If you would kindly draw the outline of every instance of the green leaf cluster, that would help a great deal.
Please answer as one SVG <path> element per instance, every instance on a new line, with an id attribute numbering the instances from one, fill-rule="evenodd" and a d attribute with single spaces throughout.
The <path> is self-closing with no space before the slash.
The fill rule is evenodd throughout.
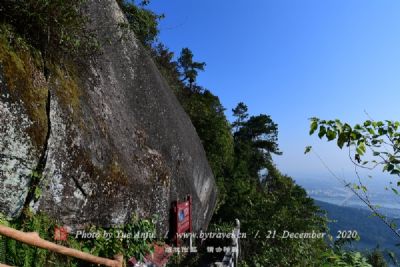
<path id="1" fill-rule="evenodd" d="M 121 0 L 117 0 L 120 7 L 124 13 L 128 21 L 128 27 L 134 32 L 136 36 L 141 42 L 144 46 L 149 47 L 156 41 L 159 33 L 159 27 L 158 29 L 159 22 L 165 15 L 159 15 L 150 10 L 144 7 L 149 4 L 149 1 L 143 1 L 139 4 L 136 4 L 132 1 Z"/>
<path id="2" fill-rule="evenodd" d="M 352 127 L 348 123 L 344 123 L 339 120 L 321 120 L 317 118 L 311 118 L 310 135 L 318 132 L 319 139 L 325 137 L 329 142 L 336 139 L 338 147 L 342 149 L 345 146 L 354 149 L 354 163 L 371 169 L 382 165 L 382 171 L 387 172 L 393 175 L 400 175 L 400 122 L 387 120 L 383 121 L 377 121 L 367 120 L 361 124 L 357 124 Z M 361 160 L 368 156 L 373 159 L 370 160 Z"/>
<path id="3" fill-rule="evenodd" d="M 126 224 L 109 228 L 104 228 L 92 226 L 87 229 L 87 231 L 103 233 L 105 231 L 111 235 L 108 239 L 104 235 L 100 235 L 100 238 L 86 240 L 82 240 L 80 242 L 82 250 L 97 256 L 112 258 L 116 255 L 123 254 L 125 258 L 135 257 L 137 259 L 142 260 L 144 256 L 153 251 L 152 243 L 153 239 L 152 236 L 155 236 L 155 224 L 150 220 L 144 219 L 140 220 L 137 218 L 132 218 L 131 222 Z M 129 238 L 123 238 L 120 233 L 131 234 L 133 235 Z M 134 236 L 138 233 L 150 234 L 148 236 L 136 237 Z"/>
<path id="4" fill-rule="evenodd" d="M 326 267 L 351 267 L 355 266 L 360 267 L 367 267 L 378 266 L 380 265 L 371 265 L 366 257 L 365 257 L 359 252 L 350 252 L 338 251 L 334 252 L 333 250 L 329 251 L 328 251 L 323 255 L 324 261 L 321 266 Z M 385 266 L 386 265 L 382 265 L 380 266 Z"/>
<path id="5" fill-rule="evenodd" d="M 72 0 L 68 1 L 62 0 L 32 0 L 24 1 L 4 0 L 0 2 L 0 22 L 6 24 L 12 25 L 16 33 L 23 37 L 28 43 L 40 51 L 44 58 L 58 59 L 60 57 L 74 57 L 81 54 L 91 53 L 97 44 L 93 36 L 85 28 L 85 23 L 87 19 L 81 12 L 82 6 L 86 0 Z"/>

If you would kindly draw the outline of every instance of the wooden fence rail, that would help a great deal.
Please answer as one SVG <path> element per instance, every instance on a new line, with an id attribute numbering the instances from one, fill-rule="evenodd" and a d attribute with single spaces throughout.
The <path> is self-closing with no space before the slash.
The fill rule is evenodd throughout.
<path id="1" fill-rule="evenodd" d="M 119 255 L 115 256 L 114 260 L 98 257 L 78 250 L 55 244 L 51 242 L 41 239 L 37 232 L 32 232 L 28 233 L 16 230 L 12 228 L 0 225 L 0 235 L 2 235 L 29 245 L 52 251 L 63 255 L 72 257 L 96 264 L 104 265 L 110 267 L 123 267 L 123 256 Z M 0 262 L 0 267 L 7 267 L 7 265 L 2 265 Z"/>

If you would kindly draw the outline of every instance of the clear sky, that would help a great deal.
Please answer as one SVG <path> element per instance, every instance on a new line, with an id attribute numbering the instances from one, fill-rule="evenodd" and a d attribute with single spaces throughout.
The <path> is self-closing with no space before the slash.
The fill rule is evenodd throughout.
<path id="1" fill-rule="evenodd" d="M 193 51 L 196 60 L 207 62 L 206 71 L 199 75 L 198 82 L 219 96 L 229 118 L 233 107 L 241 100 L 247 104 L 251 114 L 269 114 L 279 126 L 279 145 L 284 154 L 274 159 L 281 171 L 297 179 L 322 179 L 330 175 L 314 155 L 303 155 L 305 145 L 312 145 L 318 153 L 335 172 L 350 177 L 354 172 L 345 153 L 338 151 L 333 143 L 328 143 L 308 134 L 310 117 L 315 116 L 325 119 L 338 118 L 353 124 L 367 119 L 366 110 L 374 120 L 389 119 L 400 120 L 400 1 L 344 0 L 229 0 L 152 0 L 150 8 L 158 13 L 164 13 L 166 17 L 161 23 L 161 41 L 178 54 L 182 47 L 188 47 Z"/>

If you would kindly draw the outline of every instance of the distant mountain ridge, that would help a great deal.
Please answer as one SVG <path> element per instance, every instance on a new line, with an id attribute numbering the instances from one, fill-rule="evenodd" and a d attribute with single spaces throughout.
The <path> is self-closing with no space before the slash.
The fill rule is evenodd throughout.
<path id="1" fill-rule="evenodd" d="M 330 234 L 336 239 L 340 231 L 356 231 L 360 237 L 360 240 L 351 243 L 350 247 L 358 250 L 373 249 L 378 246 L 380 249 L 394 252 L 397 256 L 397 258 L 400 258 L 400 248 L 395 245 L 400 244 L 400 240 L 378 217 L 374 217 L 370 211 L 360 208 L 346 207 L 340 206 L 317 200 L 314 200 L 316 205 L 327 212 L 327 216 L 331 221 L 329 224 Z M 399 226 L 400 219 L 393 220 Z"/>

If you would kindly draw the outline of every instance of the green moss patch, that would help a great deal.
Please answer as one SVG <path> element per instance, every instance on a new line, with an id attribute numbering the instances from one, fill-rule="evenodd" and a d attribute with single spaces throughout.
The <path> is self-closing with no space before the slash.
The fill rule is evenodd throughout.
<path id="1" fill-rule="evenodd" d="M 71 63 L 61 67 L 58 65 L 52 64 L 50 67 L 51 76 L 50 77 L 50 83 L 54 85 L 55 92 L 62 107 L 68 110 L 72 113 L 72 117 L 75 121 L 79 118 L 80 114 L 80 105 L 81 91 L 78 85 L 78 80 L 76 72 L 74 65 Z"/>
<path id="2" fill-rule="evenodd" d="M 38 58 L 38 53 L 28 46 L 22 39 L 15 36 L 10 29 L 4 25 L 0 25 L 0 63 L 6 83 L 7 92 L 3 93 L 8 93 L 12 102 L 16 102 L 21 101 L 29 117 L 33 123 L 28 130 L 28 133 L 32 139 L 33 143 L 36 147 L 40 148 L 45 140 L 47 131 L 47 122 L 46 107 L 48 87 L 45 79 L 38 65 L 41 61 Z"/>
<path id="3" fill-rule="evenodd" d="M 72 118 L 77 119 L 80 115 L 80 103 L 81 91 L 78 85 L 78 80 L 74 64 L 60 64 L 46 63 L 49 73 L 49 79 L 47 82 L 44 72 L 44 64 L 39 51 L 27 44 L 23 39 L 13 32 L 12 27 L 2 24 L 0 28 L 0 71 L 2 71 L 5 79 L 7 91 L 2 93 L 8 93 L 12 102 L 22 101 L 22 104 L 28 116 L 33 123 L 28 130 L 28 133 L 32 139 L 34 145 L 39 149 L 43 146 L 46 136 L 48 124 L 48 120 L 46 112 L 46 106 L 49 88 L 53 91 L 59 101 L 61 106 L 72 113 Z"/>

